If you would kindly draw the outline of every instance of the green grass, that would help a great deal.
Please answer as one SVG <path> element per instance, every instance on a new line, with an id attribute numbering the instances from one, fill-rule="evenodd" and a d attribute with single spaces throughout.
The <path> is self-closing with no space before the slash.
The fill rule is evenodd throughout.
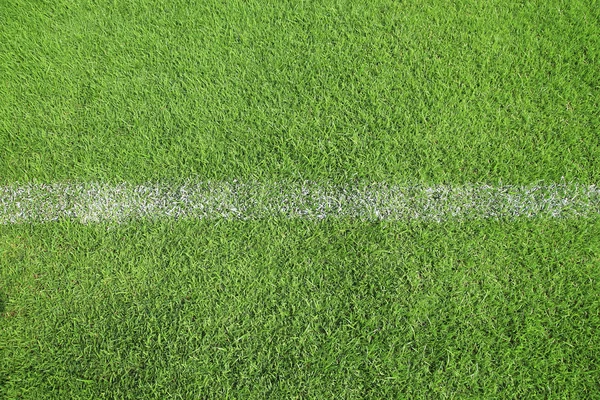
<path id="1" fill-rule="evenodd" d="M 591 398 L 597 395 L 600 360 L 600 267 L 600 220 L 539 222 L 524 221 L 508 224 L 498 221 L 465 224 L 331 223 L 265 221 L 214 223 L 206 222 L 112 226 L 64 224 L 1 227 L 0 255 L 5 263 L 0 278 L 10 305 L 1 320 L 0 346 L 5 348 L 0 370 L 7 397 L 46 398 L 52 394 L 61 398 L 225 398 L 361 398 L 368 397 Z"/>
<path id="2" fill-rule="evenodd" d="M 600 8 L 595 1 L 390 1 L 185 1 L 119 0 L 87 2 L 4 0 L 0 5 L 0 157 L 0 183 L 75 179 L 137 182 L 191 175 L 206 179 L 308 179 L 448 183 L 504 181 L 517 184 L 561 179 L 591 183 L 600 181 L 600 73 Z"/>
<path id="3" fill-rule="evenodd" d="M 0 5 L 0 184 L 66 182 L 233 181 L 413 184 L 535 184 L 539 181 L 600 184 L 600 6 L 596 0 L 550 1 L 419 1 L 133 0 L 129 1 L 1 0 Z M 600 387 L 600 217 L 568 220 L 528 219 L 433 223 L 268 219 L 253 221 L 173 221 L 85 225 L 67 221 L 46 224 L 0 225 L 0 398 L 427 398 L 594 398 Z"/>

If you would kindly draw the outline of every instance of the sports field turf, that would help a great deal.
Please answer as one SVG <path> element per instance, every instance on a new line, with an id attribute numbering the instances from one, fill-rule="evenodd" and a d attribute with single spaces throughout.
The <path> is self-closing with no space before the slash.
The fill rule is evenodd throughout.
<path id="1" fill-rule="evenodd" d="M 1 0 L 0 5 L 0 398 L 594 398 L 600 393 L 600 179 L 600 5 L 596 0 L 553 1 L 342 1 L 45 1 Z M 350 188 L 381 187 L 393 212 L 406 204 L 428 216 L 457 190 L 463 200 L 472 188 L 485 188 L 506 203 L 470 203 L 470 211 L 445 211 L 440 218 L 387 217 L 371 210 L 370 196 L 348 197 L 346 209 L 360 200 L 365 212 L 322 212 L 325 202 Z M 183 202 L 180 188 L 188 182 L 226 189 L 226 197 L 209 196 L 213 214 L 189 213 L 183 218 L 167 206 Z M 425 199 L 392 203 L 385 189 L 425 193 Z M 153 193 L 178 188 L 177 196 L 127 201 Z M 250 208 L 240 211 L 221 199 L 242 202 Z M 585 212 L 553 212 L 567 204 Z M 550 195 L 528 197 L 532 187 Z M 554 189 L 577 188 L 559 198 Z M 276 208 L 280 201 L 293 198 L 296 203 Z M 317 194 L 307 200 L 302 184 Z"/>

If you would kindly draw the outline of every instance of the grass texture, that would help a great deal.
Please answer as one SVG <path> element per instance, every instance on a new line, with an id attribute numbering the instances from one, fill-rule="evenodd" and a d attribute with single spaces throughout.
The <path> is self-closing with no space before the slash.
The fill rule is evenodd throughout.
<path id="1" fill-rule="evenodd" d="M 33 226 L 1 226 L 0 257 L 6 262 L 0 273 L 3 290 L 11 305 L 0 320 L 0 344 L 5 350 L 0 361 L 0 380 L 8 398 L 342 398 L 569 398 L 591 398 L 597 394 L 600 359 L 600 267 L 600 221 L 542 221 L 522 220 L 509 224 L 492 221 L 463 224 L 311 222 L 299 220 L 164 223 L 111 226 L 67 223 Z"/>
<path id="2" fill-rule="evenodd" d="M 4 0 L 0 4 L 0 157 L 0 183 L 93 180 L 139 183 L 185 177 L 219 180 L 313 179 L 344 182 L 353 179 L 385 182 L 527 184 L 538 180 L 595 183 L 600 180 L 600 73 L 600 8 L 595 1 L 390 1 L 287 1 L 101 0 L 93 2 Z"/>
<path id="3" fill-rule="evenodd" d="M 176 185 L 187 179 L 198 182 L 325 182 L 331 185 L 488 185 L 492 187 L 567 184 L 596 188 L 600 180 L 600 10 L 597 0 L 550 1 L 234 0 L 97 0 L 93 1 L 1 0 L 0 5 L 0 187 L 61 187 L 65 185 Z M 84 225 L 68 220 L 39 224 L 0 225 L 0 399 L 83 398 L 594 398 L 600 385 L 600 219 L 597 214 L 575 219 L 525 218 L 437 222 L 411 221 L 308 220 L 267 217 L 257 220 L 168 220 Z M 6 208 L 21 216 L 21 205 L 9 202 Z"/>

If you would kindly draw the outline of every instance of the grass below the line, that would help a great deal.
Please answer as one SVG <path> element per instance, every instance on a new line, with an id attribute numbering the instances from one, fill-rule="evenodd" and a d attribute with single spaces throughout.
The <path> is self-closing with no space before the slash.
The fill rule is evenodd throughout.
<path id="1" fill-rule="evenodd" d="M 496 221 L 440 224 L 290 221 L 168 222 L 114 226 L 62 223 L 0 227 L 0 276 L 3 312 L 0 317 L 0 392 L 8 397 L 182 397 L 342 397 L 451 396 L 511 397 L 560 396 L 589 397 L 596 391 L 600 356 L 600 299 L 600 220 L 566 221 L 522 220 L 507 224 Z"/>

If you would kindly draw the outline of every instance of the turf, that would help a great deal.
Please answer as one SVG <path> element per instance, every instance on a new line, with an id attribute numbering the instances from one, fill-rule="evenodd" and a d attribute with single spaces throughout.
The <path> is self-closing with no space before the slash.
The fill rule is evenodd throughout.
<path id="1" fill-rule="evenodd" d="M 526 184 L 539 180 L 593 183 L 600 181 L 600 74 L 600 10 L 595 1 L 388 1 L 183 1 L 119 0 L 87 2 L 4 0 L 0 5 L 0 98 L 0 183 L 60 180 L 91 180 L 140 182 L 195 176 L 204 179 L 309 179 L 436 183 L 467 183 L 472 182 Z"/>
<path id="2" fill-rule="evenodd" d="M 591 398 L 597 394 L 600 359 L 600 298 L 600 220 L 538 222 L 526 220 L 509 224 L 497 221 L 463 224 L 341 223 L 260 221 L 222 223 L 200 222 L 110 226 L 65 223 L 36 226 L 1 226 L 0 255 L 5 264 L 0 276 L 4 292 L 11 304 L 0 321 L 0 345 L 5 349 L 0 364 L 5 395 L 11 398 L 194 398 L 400 398 L 537 398 Z"/>
<path id="3" fill-rule="evenodd" d="M 600 184 L 600 8 L 596 0 L 550 1 L 472 0 L 393 1 L 175 0 L 97 0 L 88 2 L 1 0 L 0 13 L 0 189 L 25 185 L 170 185 L 174 182 L 312 182 L 316 185 L 504 185 Z M 0 225 L 0 398 L 541 398 L 594 398 L 600 386 L 600 219 L 597 212 L 578 218 L 524 218 L 434 222 L 361 221 L 348 217 L 320 221 L 266 217 L 245 221 L 227 219 L 83 224 L 68 219 L 44 224 Z"/>

